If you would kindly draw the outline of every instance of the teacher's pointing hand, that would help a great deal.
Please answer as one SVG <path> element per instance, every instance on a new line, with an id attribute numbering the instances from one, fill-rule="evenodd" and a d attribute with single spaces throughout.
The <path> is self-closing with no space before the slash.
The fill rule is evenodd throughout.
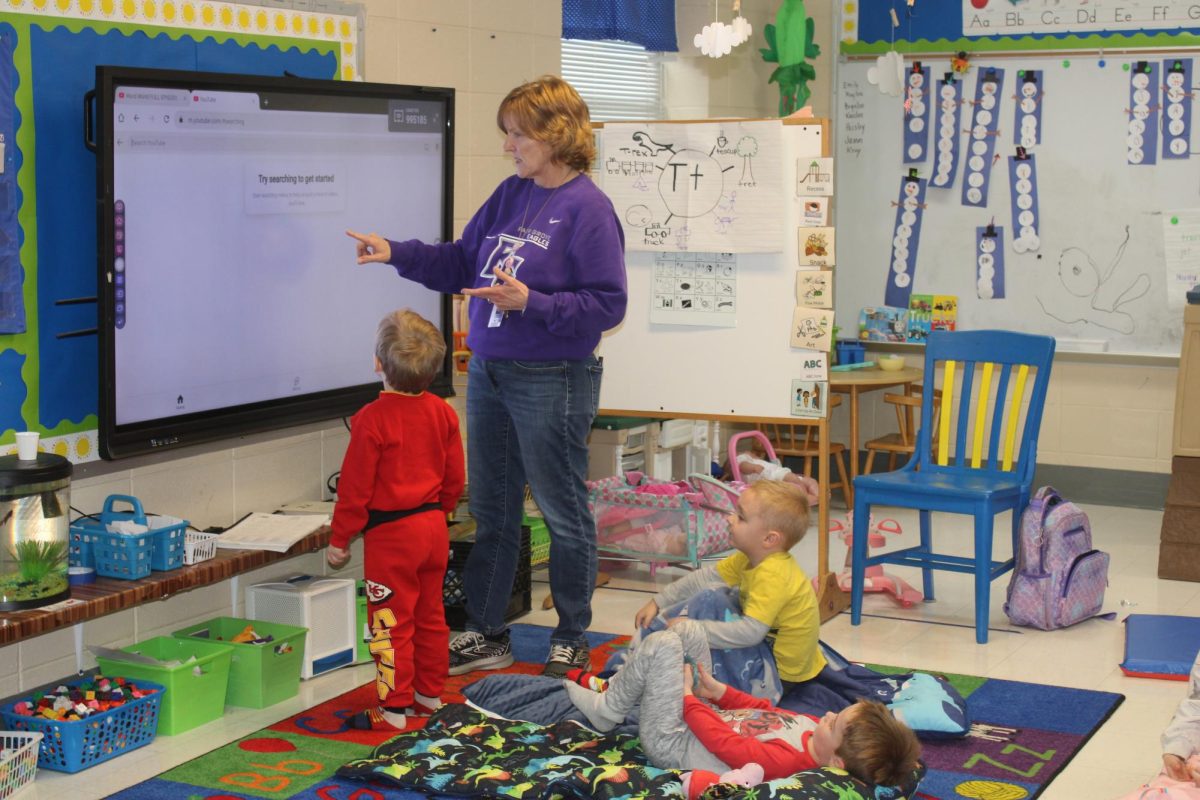
<path id="1" fill-rule="evenodd" d="M 357 264 L 376 263 L 387 263 L 391 257 L 390 245 L 387 240 L 374 233 L 364 234 L 353 231 L 347 229 L 346 234 L 357 241 Z"/>

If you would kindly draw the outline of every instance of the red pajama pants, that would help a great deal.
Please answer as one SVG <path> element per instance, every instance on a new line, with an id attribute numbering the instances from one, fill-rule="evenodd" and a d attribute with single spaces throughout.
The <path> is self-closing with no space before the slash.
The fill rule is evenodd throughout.
<path id="1" fill-rule="evenodd" d="M 379 704 L 384 707 L 403 708 L 412 704 L 415 691 L 430 697 L 440 697 L 448 672 L 448 651 L 449 629 L 445 622 L 443 598 L 443 582 L 448 560 L 449 544 L 445 515 L 439 509 L 421 513 L 372 528 L 365 535 L 365 573 L 368 603 L 368 623 L 373 637 L 369 648 L 378 668 L 376 682 Z"/>

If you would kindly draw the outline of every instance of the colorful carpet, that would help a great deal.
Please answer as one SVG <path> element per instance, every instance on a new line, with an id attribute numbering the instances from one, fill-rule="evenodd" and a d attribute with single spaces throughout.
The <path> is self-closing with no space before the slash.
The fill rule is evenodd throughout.
<path id="1" fill-rule="evenodd" d="M 962 739 L 923 743 L 928 772 L 916 797 L 926 800 L 957 798 L 1036 798 L 1125 699 L 1117 694 L 963 675 L 945 675 L 967 700 L 974 726 L 971 735 Z M 391 735 L 346 729 L 345 718 L 372 703 L 374 688 L 370 683 L 111 796 L 119 800 L 249 800 L 253 798 L 279 798 L 283 800 L 364 800 L 387 797 L 415 800 L 426 796 L 392 788 L 373 787 L 331 777 L 340 764 L 365 755 Z M 536 675 L 548 646 L 549 628 L 515 624 L 512 641 L 516 663 L 508 671 Z M 602 665 L 612 651 L 625 645 L 627 638 L 590 633 L 594 663 Z M 452 679 L 445 699 L 461 699 L 460 689 L 478 676 L 464 676 Z M 907 670 L 877 666 L 881 671 L 902 672 Z"/>

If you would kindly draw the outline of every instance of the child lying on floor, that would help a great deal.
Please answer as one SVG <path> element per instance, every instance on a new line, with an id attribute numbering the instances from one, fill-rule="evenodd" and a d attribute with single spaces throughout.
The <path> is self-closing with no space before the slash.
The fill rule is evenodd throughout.
<path id="1" fill-rule="evenodd" d="M 599 732 L 611 730 L 639 705 L 639 738 L 650 762 L 659 768 L 694 770 L 688 782 L 688 799 L 696 798 L 723 773 L 752 762 L 762 766 L 765 781 L 824 766 L 839 767 L 869 784 L 889 786 L 901 783 L 917 766 L 921 747 L 914 733 L 878 702 L 862 700 L 836 714 L 830 712 L 820 719 L 773 707 L 770 703 L 727 686 L 712 677 L 710 652 L 703 629 L 693 620 L 678 620 L 670 629 L 649 635 L 599 693 L 573 680 L 563 681 L 572 702 Z M 597 685 L 592 676 L 579 676 L 588 685 Z"/>

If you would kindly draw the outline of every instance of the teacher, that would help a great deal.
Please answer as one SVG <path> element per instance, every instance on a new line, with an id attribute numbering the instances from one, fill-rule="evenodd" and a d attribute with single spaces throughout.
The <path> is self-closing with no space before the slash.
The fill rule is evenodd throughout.
<path id="1" fill-rule="evenodd" d="M 469 509 L 476 522 L 476 538 L 465 568 L 467 629 L 450 642 L 449 674 L 507 667 L 513 660 L 505 617 L 518 565 L 525 485 L 529 485 L 550 531 L 550 586 L 558 616 L 543 674 L 556 677 L 591 665 L 585 632 L 591 623 L 591 600 L 597 569 L 595 524 L 587 504 L 588 434 L 598 408 L 602 363 L 594 354 L 602 333 L 622 322 L 627 299 L 623 233 L 611 202 L 585 174 L 596 155 L 588 108 L 574 88 L 559 77 L 546 76 L 514 88 L 500 103 L 496 122 L 505 136 L 503 150 L 513 158 L 516 174 L 503 181 L 467 224 L 460 240 L 446 244 L 388 241 L 377 235 L 348 232 L 357 241 L 358 263 L 390 263 L 401 276 L 441 292 L 470 296 L 467 410 Z"/>

